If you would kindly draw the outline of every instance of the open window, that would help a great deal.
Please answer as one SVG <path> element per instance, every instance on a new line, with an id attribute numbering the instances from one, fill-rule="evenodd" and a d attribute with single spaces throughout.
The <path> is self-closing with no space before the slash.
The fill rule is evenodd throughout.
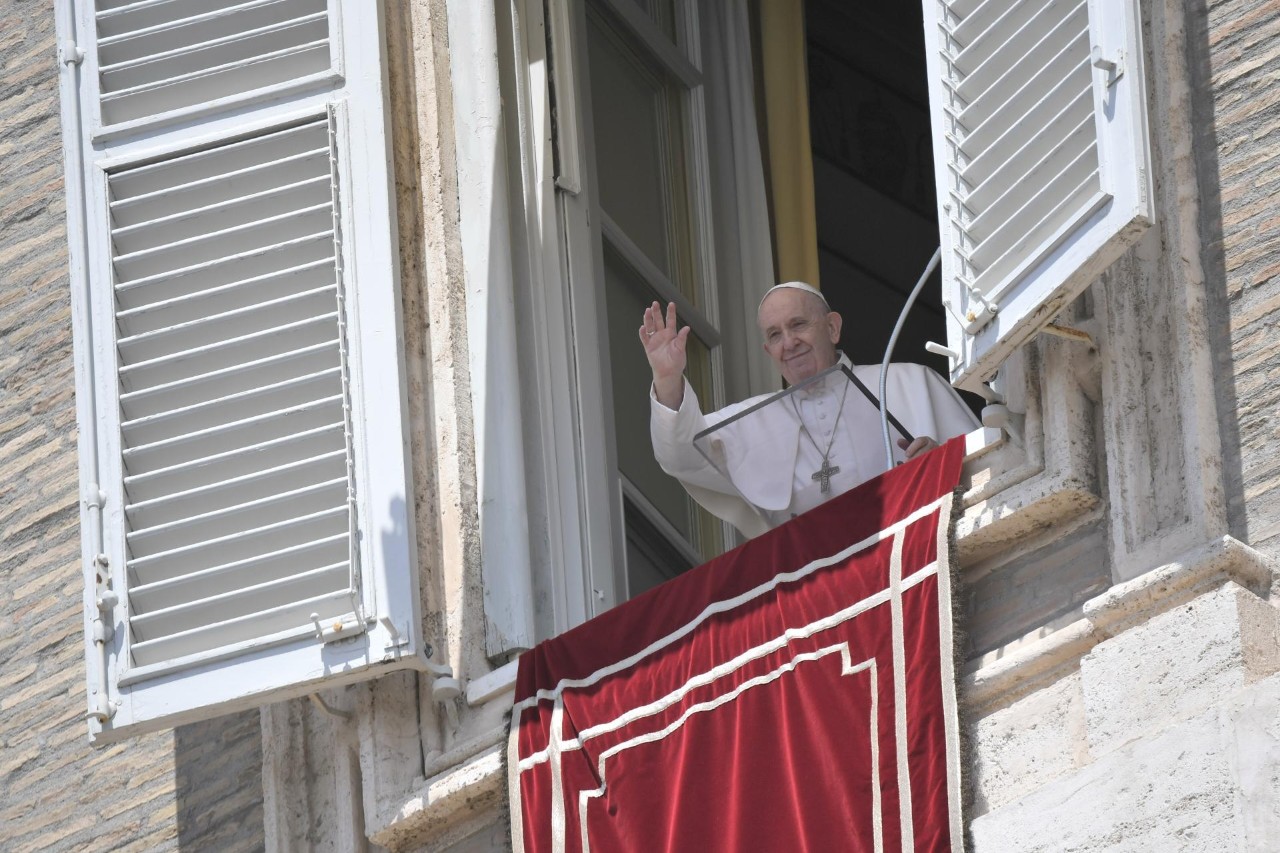
<path id="1" fill-rule="evenodd" d="M 403 376 L 387 170 L 380 6 L 343 16 L 345 5 L 314 0 L 240 3 L 69 1 L 59 5 L 82 489 L 86 648 L 90 737 L 99 742 L 294 695 L 331 683 L 424 663 L 406 481 Z"/>
<path id="2" fill-rule="evenodd" d="M 724 525 L 691 500 L 681 487 L 658 467 L 648 443 L 648 397 L 632 393 L 649 385 L 650 370 L 637 340 L 638 319 L 651 302 L 676 302 L 682 321 L 694 327 L 688 342 L 688 381 L 702 400 L 717 400 L 722 386 L 723 359 L 712 355 L 720 340 L 706 180 L 705 118 L 702 108 L 702 74 L 681 44 L 698 23 L 674 2 L 651 2 L 643 11 L 626 2 L 586 4 L 587 83 L 600 233 L 614 449 L 626 541 L 625 596 L 633 596 L 723 551 Z"/>
<path id="3" fill-rule="evenodd" d="M 599 401 L 587 415 L 604 436 L 604 465 L 590 465 L 598 501 L 606 503 L 614 540 L 608 565 L 594 568 L 591 584 L 607 600 L 623 600 L 722 552 L 732 535 L 719 520 L 700 508 L 655 462 L 649 440 L 649 369 L 636 335 L 643 309 L 653 302 L 676 302 L 682 322 L 691 325 L 688 378 L 699 398 L 711 406 L 725 398 L 726 374 L 736 369 L 724 352 L 722 282 L 717 276 L 708 139 L 706 74 L 701 61 L 699 4 L 670 1 L 639 3 L 629 0 L 594 0 L 566 9 L 565 31 L 573 33 L 579 72 L 565 83 L 577 100 L 579 125 L 561 132 L 577 133 L 583 145 L 561 145 L 560 152 L 580 151 L 577 163 L 561 163 L 562 172 L 584 175 L 582 193 L 565 193 L 564 226 L 571 242 L 580 233 L 582 253 L 568 258 L 580 375 L 587 374 L 582 359 L 598 370 L 599 388 L 582 391 Z"/>
<path id="4" fill-rule="evenodd" d="M 817 260 L 822 290 L 834 309 L 847 319 L 841 347 L 855 364 L 879 364 L 895 321 L 911 289 L 939 244 L 928 89 L 920 8 L 912 4 L 852 4 L 831 0 L 808 0 L 804 5 L 805 42 Z M 945 376 L 949 366 L 944 358 L 925 351 L 925 342 L 945 340 L 945 322 L 938 274 L 933 274 L 908 317 L 895 352 L 895 360 L 925 363 Z"/>
<path id="5" fill-rule="evenodd" d="M 631 580 L 628 560 L 652 581 L 715 553 L 717 531 L 653 465 L 646 427 L 648 372 L 636 335 L 642 307 L 674 300 L 694 333 L 690 380 L 706 408 L 779 387 L 755 333 L 755 307 L 764 288 L 795 275 L 785 267 L 780 229 L 791 227 L 770 178 L 793 151 L 772 143 L 765 80 L 770 75 L 758 3 L 715 0 L 533 0 L 515 5 L 527 95 L 523 161 L 527 211 L 536 210 L 529 312 L 541 319 L 524 350 L 534 356 L 529 386 L 543 402 L 533 444 L 547 481 L 549 593 L 558 631 L 649 584 Z M 798 85 L 806 102 L 815 282 L 846 319 L 843 347 L 857 363 L 878 362 L 906 295 L 940 243 L 944 264 L 909 320 L 894 357 L 929 364 L 961 388 L 976 389 L 1128 245 L 1148 220 L 1146 142 L 1136 5 L 1042 0 L 928 0 L 920 6 L 805 0 L 787 60 L 799 63 Z M 928 354 L 928 341 L 946 342 L 955 358 Z M 561 377 L 573 377 L 566 393 L 555 388 Z M 998 183 L 978 181 L 987 169 Z"/>

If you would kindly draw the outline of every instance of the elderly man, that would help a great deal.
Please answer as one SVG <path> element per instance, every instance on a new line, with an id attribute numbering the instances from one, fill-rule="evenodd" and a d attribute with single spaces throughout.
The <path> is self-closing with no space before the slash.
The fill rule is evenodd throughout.
<path id="1" fill-rule="evenodd" d="M 886 470 L 878 411 L 838 373 L 789 397 L 789 405 L 770 406 L 733 425 L 749 444 L 767 445 L 774 464 L 760 465 L 751 459 L 741 460 L 731 482 L 692 446 L 695 434 L 767 398 L 765 394 L 705 415 L 684 376 L 688 327 L 677 330 L 675 305 L 669 303 L 665 313 L 657 302 L 646 309 L 640 335 L 652 372 L 651 431 L 655 456 L 664 470 L 681 481 L 693 498 L 750 537 L 761 533 Z M 789 384 L 796 385 L 838 363 L 848 366 L 868 388 L 878 386 L 879 366 L 854 366 L 836 349 L 843 321 L 817 289 L 799 282 L 788 282 L 768 290 L 758 307 L 758 322 L 765 349 Z M 977 428 L 977 421 L 949 384 L 931 370 L 915 364 L 893 364 L 889 371 L 886 398 L 894 414 L 916 438 L 911 444 L 899 439 L 899 461 L 928 452 L 944 440 Z"/>

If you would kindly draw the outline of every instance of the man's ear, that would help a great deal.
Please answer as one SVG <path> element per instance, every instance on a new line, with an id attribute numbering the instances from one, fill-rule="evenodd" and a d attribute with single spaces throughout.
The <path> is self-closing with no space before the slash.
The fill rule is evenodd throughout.
<path id="1" fill-rule="evenodd" d="M 826 318 L 828 329 L 828 335 L 831 343 L 835 344 L 839 342 L 842 325 L 842 316 L 838 313 L 833 311 L 827 313 Z"/>

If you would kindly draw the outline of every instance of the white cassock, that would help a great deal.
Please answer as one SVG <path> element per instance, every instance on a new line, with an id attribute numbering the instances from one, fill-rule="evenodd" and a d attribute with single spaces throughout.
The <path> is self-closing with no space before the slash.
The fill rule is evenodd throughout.
<path id="1" fill-rule="evenodd" d="M 690 495 L 707 510 L 732 524 L 747 537 L 754 537 L 886 471 L 879 411 L 838 370 L 821 382 L 753 412 L 715 432 L 711 448 L 725 474 L 712 465 L 692 443 L 695 435 L 773 396 L 761 395 L 704 415 L 687 381 L 679 411 L 671 410 L 651 396 L 651 435 L 655 456 L 664 471 L 680 480 Z M 951 386 L 934 371 L 914 363 L 891 364 L 887 378 L 887 403 L 890 412 L 916 437 L 929 436 L 941 442 L 978 428 L 979 422 Z M 880 365 L 852 365 L 842 353 L 840 360 L 874 393 L 879 384 Z M 823 466 L 823 450 L 829 447 L 828 461 L 840 470 L 830 476 L 830 493 L 823 494 L 814 474 Z M 898 463 L 906 458 L 894 441 L 894 458 Z M 891 426 L 891 438 L 898 438 Z"/>

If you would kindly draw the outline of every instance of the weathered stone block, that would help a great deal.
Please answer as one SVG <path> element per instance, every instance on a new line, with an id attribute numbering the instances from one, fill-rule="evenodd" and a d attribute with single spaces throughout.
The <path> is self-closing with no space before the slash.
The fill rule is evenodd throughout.
<path id="1" fill-rule="evenodd" d="M 1226 731 L 1231 748 L 1229 754 L 1239 784 L 1236 794 L 1237 804 L 1244 835 L 1242 849 L 1253 850 L 1275 849 L 1280 835 L 1280 675 L 1274 675 L 1244 693 L 1229 709 Z"/>
<path id="2" fill-rule="evenodd" d="M 1272 850 L 1280 833 L 1280 675 L 1273 675 L 1191 718 L 1115 750 L 1075 772 L 1045 784 L 1025 797 L 972 820 L 973 851 L 1136 851 Z"/>
<path id="3" fill-rule="evenodd" d="M 1003 851 L 1070 853 L 1074 851 L 1196 851 L 1245 849 L 1238 814 L 1238 787 L 1227 751 L 1227 735 L 1221 713 L 1213 710 L 1120 749 L 1074 773 L 1046 784 L 1021 800 L 977 818 L 971 824 L 974 852 Z"/>
<path id="4" fill-rule="evenodd" d="M 502 853 L 511 849 L 510 831 L 500 816 L 497 821 L 469 834 L 463 839 L 444 848 L 441 853 Z M 437 847 L 423 847 L 420 853 L 427 853 L 431 850 L 442 849 Z"/>
<path id="5" fill-rule="evenodd" d="M 1174 722 L 1193 715 L 1277 669 L 1276 643 L 1280 641 L 1280 613 L 1240 586 L 1231 582 L 1101 643 L 1081 660 L 1088 741 L 1091 753 L 1098 756 Z"/>
<path id="6" fill-rule="evenodd" d="M 1026 795 L 1052 780 L 1077 769 L 1089 760 L 1085 730 L 1085 718 L 1080 675 L 1078 671 L 968 725 L 972 758 L 968 769 L 974 797 L 972 814 L 983 814 Z"/>
<path id="7" fill-rule="evenodd" d="M 972 655 L 984 654 L 1038 631 L 1110 586 L 1110 574 L 1106 553 L 1105 531 L 1098 524 L 1090 524 L 1052 541 L 1048 546 L 1019 555 L 972 582 L 966 581 L 966 628 Z"/>

